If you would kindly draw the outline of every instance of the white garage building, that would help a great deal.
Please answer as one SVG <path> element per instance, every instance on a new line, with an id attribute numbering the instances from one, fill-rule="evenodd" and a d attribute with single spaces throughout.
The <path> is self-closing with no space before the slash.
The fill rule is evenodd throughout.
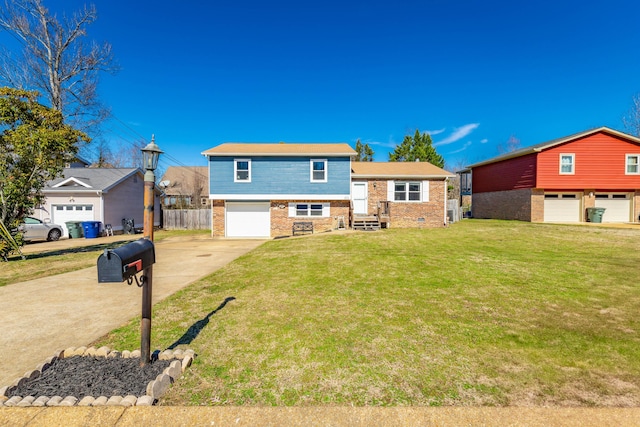
<path id="1" fill-rule="evenodd" d="M 136 228 L 143 228 L 144 200 L 143 201 L 144 179 L 142 171 L 136 168 L 81 168 L 77 167 L 64 169 L 62 177 L 48 182 L 43 192 L 46 197 L 45 202 L 40 208 L 35 210 L 33 216 L 43 220 L 47 219 L 62 226 L 64 230 L 64 235 L 68 237 L 68 231 L 65 223 L 71 221 L 101 221 L 103 230 L 105 224 L 110 224 L 115 232 L 123 229 L 122 220 L 126 218 L 133 218 Z M 159 227 L 160 221 L 160 213 L 159 194 L 156 194 L 154 224 Z"/>

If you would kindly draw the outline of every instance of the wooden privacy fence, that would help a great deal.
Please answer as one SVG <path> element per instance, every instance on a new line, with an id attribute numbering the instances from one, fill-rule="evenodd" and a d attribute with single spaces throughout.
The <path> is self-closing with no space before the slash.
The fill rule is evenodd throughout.
<path id="1" fill-rule="evenodd" d="M 163 228 L 167 230 L 187 229 L 191 230 L 202 229 L 211 229 L 211 209 L 163 209 L 162 213 L 163 217 Z"/>

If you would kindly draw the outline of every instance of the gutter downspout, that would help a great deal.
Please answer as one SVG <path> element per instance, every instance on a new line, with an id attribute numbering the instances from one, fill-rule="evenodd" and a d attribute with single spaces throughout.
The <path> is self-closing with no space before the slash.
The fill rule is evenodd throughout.
<path id="1" fill-rule="evenodd" d="M 104 196 L 103 192 L 99 190 L 100 191 L 96 191 L 97 196 L 98 196 L 101 198 L 99 199 L 100 203 L 100 220 L 102 223 L 104 228 L 105 224 L 105 220 L 104 215 L 105 215 L 104 208 Z"/>
<path id="2" fill-rule="evenodd" d="M 449 178 L 445 178 L 444 183 L 444 224 L 445 228 L 448 224 L 447 223 L 447 211 L 448 203 L 447 196 L 448 190 L 447 192 L 448 182 Z"/>

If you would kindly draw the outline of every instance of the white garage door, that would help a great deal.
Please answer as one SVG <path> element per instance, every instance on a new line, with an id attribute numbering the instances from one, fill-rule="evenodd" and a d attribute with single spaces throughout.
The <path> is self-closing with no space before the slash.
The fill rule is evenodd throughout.
<path id="1" fill-rule="evenodd" d="M 85 205 L 52 205 L 52 222 L 56 224 L 61 225 L 64 230 L 64 237 L 69 235 L 65 222 L 70 221 L 94 221 L 94 207 L 90 204 Z"/>
<path id="2" fill-rule="evenodd" d="M 630 222 L 631 214 L 631 200 L 624 194 L 596 194 L 595 206 L 606 209 L 602 218 L 602 222 Z"/>
<path id="3" fill-rule="evenodd" d="M 270 231 L 270 202 L 226 202 L 226 237 L 252 237 L 269 238 L 271 234 Z"/>
<path id="4" fill-rule="evenodd" d="M 580 208 L 581 202 L 576 194 L 545 194 L 544 205 L 544 222 L 581 222 Z"/>

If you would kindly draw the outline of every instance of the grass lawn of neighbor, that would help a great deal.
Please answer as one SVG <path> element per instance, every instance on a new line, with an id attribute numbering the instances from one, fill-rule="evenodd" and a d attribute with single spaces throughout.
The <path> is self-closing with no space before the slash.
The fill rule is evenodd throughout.
<path id="1" fill-rule="evenodd" d="M 635 406 L 640 405 L 640 230 L 555 225 L 505 221 L 465 220 L 444 229 L 393 229 L 376 232 L 326 233 L 300 238 L 269 241 L 257 249 L 156 305 L 153 314 L 152 349 L 191 348 L 198 354 L 196 361 L 159 402 L 163 405 L 393 405 Z M 139 318 L 95 343 L 122 350 L 139 348 Z"/>
<path id="2" fill-rule="evenodd" d="M 0 262 L 0 287 L 21 282 L 64 273 L 94 266 L 96 265 L 98 256 L 106 249 L 114 248 L 122 245 L 129 240 L 105 242 L 99 238 L 82 240 L 87 242 L 87 246 L 69 247 L 65 249 L 57 249 L 53 250 L 49 248 L 50 242 L 30 243 L 30 251 L 23 256 L 27 259 L 23 260 L 17 253 L 10 256 L 8 262 Z M 163 240 L 186 235 L 195 235 L 210 234 L 207 230 L 179 231 L 167 231 L 161 230 L 154 233 L 154 241 L 159 242 Z M 59 246 L 61 242 L 52 242 Z M 143 238 L 142 233 L 138 237 Z"/>

